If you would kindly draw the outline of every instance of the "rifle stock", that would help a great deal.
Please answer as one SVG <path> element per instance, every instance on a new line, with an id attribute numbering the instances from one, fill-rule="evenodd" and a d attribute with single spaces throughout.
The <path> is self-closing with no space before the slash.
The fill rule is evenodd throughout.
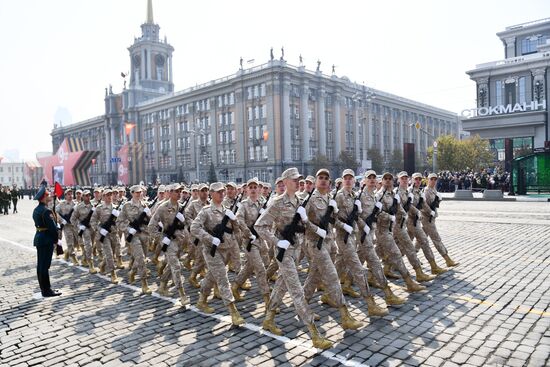
<path id="1" fill-rule="evenodd" d="M 220 223 L 214 227 L 212 235 L 220 240 L 220 243 L 224 243 L 224 233 L 233 233 L 232 229 L 227 228 L 227 225 L 230 219 L 226 214 L 222 219 L 221 223 Z M 242 199 L 242 192 L 232 205 L 230 209 L 234 214 L 235 208 Z M 210 251 L 210 256 L 214 257 L 217 249 L 216 245 L 212 244 Z"/>
<path id="2" fill-rule="evenodd" d="M 329 205 L 323 217 L 319 226 L 321 228 L 326 231 L 327 231 L 334 209 L 333 207 Z M 320 237 L 319 238 L 316 245 L 319 251 L 320 249 L 321 251 L 323 240 L 324 242 L 324 238 Z M 335 198 L 340 188 L 341 184 L 342 183 L 339 183 L 336 188 L 334 195 L 329 199 L 333 200 Z"/>
<path id="3" fill-rule="evenodd" d="M 294 237 L 296 233 L 303 231 L 304 227 L 299 225 L 301 218 L 299 214 L 296 211 L 290 224 L 286 225 L 281 233 L 282 237 L 286 240 L 291 244 L 294 245 L 295 241 Z M 276 257 L 279 262 L 283 261 L 284 254 L 286 250 L 279 247 Z M 312 190 L 309 194 L 307 198 L 299 205 L 305 208 L 305 207 L 309 201 L 314 190 Z"/>

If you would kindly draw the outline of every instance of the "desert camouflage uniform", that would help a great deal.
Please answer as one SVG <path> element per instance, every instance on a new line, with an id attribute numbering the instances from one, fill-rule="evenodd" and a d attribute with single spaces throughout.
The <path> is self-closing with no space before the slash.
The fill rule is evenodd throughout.
<path id="1" fill-rule="evenodd" d="M 101 234 L 100 235 L 101 225 L 103 224 L 109 219 L 114 209 L 112 204 L 101 203 L 95 210 L 90 223 L 92 228 L 95 228 L 96 234 L 96 240 L 98 244 L 102 249 L 103 257 L 103 261 L 105 265 L 105 271 L 109 273 L 114 270 L 114 251 L 117 246 L 119 246 L 119 239 L 115 224 L 112 226 L 109 233 L 104 238 L 103 243 L 100 242 Z"/>

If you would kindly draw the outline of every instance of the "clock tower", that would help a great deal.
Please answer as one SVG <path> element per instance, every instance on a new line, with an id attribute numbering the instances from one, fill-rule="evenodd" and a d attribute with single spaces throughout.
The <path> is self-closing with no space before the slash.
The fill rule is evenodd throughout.
<path id="1" fill-rule="evenodd" d="M 154 23 L 152 0 L 147 0 L 147 12 L 145 24 L 141 24 L 142 36 L 134 39 L 134 43 L 128 48 L 130 55 L 130 77 L 129 88 L 160 95 L 172 92 L 174 89 L 172 75 L 172 55 L 174 48 L 167 43 L 166 37 L 161 41 L 159 32 L 160 26 Z M 137 103 L 142 102 L 138 99 Z"/>

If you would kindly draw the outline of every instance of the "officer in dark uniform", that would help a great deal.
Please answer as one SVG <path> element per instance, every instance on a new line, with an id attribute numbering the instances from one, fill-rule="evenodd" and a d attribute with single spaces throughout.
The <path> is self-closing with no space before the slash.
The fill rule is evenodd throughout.
<path id="1" fill-rule="evenodd" d="M 17 206 L 18 201 L 20 194 L 19 189 L 18 191 L 15 185 L 14 185 L 11 191 L 11 200 L 13 204 L 13 213 L 18 213 Z"/>
<path id="2" fill-rule="evenodd" d="M 43 185 L 39 190 L 34 199 L 40 202 L 33 212 L 33 218 L 36 229 L 36 233 L 34 239 L 34 245 L 37 250 L 37 276 L 41 291 L 43 297 L 52 297 L 61 295 L 61 293 L 51 289 L 49 274 L 49 270 L 51 263 L 54 247 L 58 240 L 58 229 L 52 211 L 47 206 L 51 198 Z"/>

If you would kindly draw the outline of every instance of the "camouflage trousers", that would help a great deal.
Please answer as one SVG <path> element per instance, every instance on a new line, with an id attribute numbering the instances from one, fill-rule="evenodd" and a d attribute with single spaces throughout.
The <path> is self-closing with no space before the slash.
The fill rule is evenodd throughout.
<path id="1" fill-rule="evenodd" d="M 92 238 L 90 229 L 86 228 L 83 232 L 81 237 L 83 244 L 83 253 L 84 257 L 89 263 L 93 262 L 93 253 Z"/>
<path id="2" fill-rule="evenodd" d="M 99 241 L 99 239 L 100 235 L 95 231 L 90 229 L 93 249 L 95 249 L 100 259 L 103 259 L 103 249 L 102 245 Z"/>
<path id="3" fill-rule="evenodd" d="M 433 243 L 435 248 L 439 252 L 441 256 L 445 256 L 448 252 L 441 239 L 437 230 L 436 223 L 435 224 L 436 219 L 432 217 L 432 222 L 429 221 L 429 218 L 423 217 L 421 220 L 423 229 L 427 236 L 429 236 Z"/>
<path id="4" fill-rule="evenodd" d="M 338 248 L 335 265 L 340 278 L 346 273 L 350 275 L 354 284 L 358 286 L 362 297 L 365 297 L 371 294 L 366 278 L 366 272 L 359 259 L 356 244 L 356 236 L 352 233 L 348 238 L 347 242 L 344 242 L 345 232 L 341 230 L 337 232 L 336 241 Z"/>
<path id="5" fill-rule="evenodd" d="M 401 222 L 397 221 L 393 228 L 393 233 L 395 241 L 402 254 L 406 256 L 409 262 L 414 269 L 421 267 L 414 245 L 409 236 L 406 225 L 401 226 Z"/>
<path id="6" fill-rule="evenodd" d="M 403 261 L 401 252 L 395 242 L 392 232 L 390 232 L 388 227 L 384 226 L 377 226 L 376 231 L 376 242 L 377 240 L 376 248 L 381 257 L 382 261 L 391 265 L 404 277 L 409 275 L 408 271 Z"/>
<path id="7" fill-rule="evenodd" d="M 365 237 L 364 243 L 361 243 L 360 239 L 358 240 L 358 244 L 357 248 L 358 256 L 360 263 L 363 264 L 366 262 L 369 269 L 375 278 L 378 284 L 385 288 L 388 284 L 387 278 L 385 277 L 380 259 L 377 254 L 374 247 L 373 242 L 373 238 L 374 230 L 370 230 L 372 231 Z"/>
<path id="8" fill-rule="evenodd" d="M 417 222 L 415 227 L 414 220 L 409 217 L 407 221 L 407 229 L 409 236 L 411 240 L 416 238 L 417 243 L 422 250 L 426 259 L 430 262 L 434 260 L 434 255 L 430 247 L 428 239 L 426 235 L 419 222 Z"/>
<path id="9" fill-rule="evenodd" d="M 308 275 L 304 284 L 304 295 L 307 301 L 311 299 L 315 291 L 321 284 L 324 285 L 325 291 L 328 295 L 339 307 L 346 304 L 342 291 L 337 271 L 329 253 L 330 243 L 335 240 L 327 236 L 324 240 L 321 249 L 317 249 L 317 240 L 307 239 L 304 248 L 310 262 Z"/>
<path id="10" fill-rule="evenodd" d="M 192 270 L 195 274 L 197 274 L 206 267 L 206 263 L 203 254 L 200 242 L 199 243 L 195 245 L 195 238 L 191 238 L 191 245 L 190 245 L 188 250 L 190 254 L 192 254 L 194 261 L 193 265 Z"/>
<path id="11" fill-rule="evenodd" d="M 181 245 L 181 240 L 175 237 L 171 242 L 167 250 L 164 254 L 166 263 L 167 263 L 166 268 L 161 276 L 161 281 L 167 283 L 171 277 L 175 287 L 179 289 L 179 288 L 183 287 L 183 278 L 179 256 L 180 249 Z M 162 243 L 160 243 L 160 244 L 162 248 Z"/>
<path id="12" fill-rule="evenodd" d="M 306 324 L 310 324 L 313 323 L 313 314 L 305 299 L 304 293 L 298 274 L 296 266 L 297 257 L 299 254 L 299 248 L 290 245 L 286 250 L 282 262 L 279 262 L 275 257 L 275 260 L 278 264 L 279 268 L 279 276 L 276 282 L 270 297 L 268 308 L 269 311 L 273 311 L 279 307 L 286 292 L 288 291 L 292 300 L 296 311 L 301 320 Z M 279 250 L 275 249 L 276 253 Z"/>
<path id="13" fill-rule="evenodd" d="M 240 272 L 241 266 L 241 250 L 239 245 L 234 235 L 224 236 L 229 239 L 227 244 L 228 254 L 228 261 L 231 269 L 236 273 Z"/>
<path id="14" fill-rule="evenodd" d="M 115 268 L 114 263 L 114 257 L 115 249 L 120 246 L 119 240 L 118 233 L 108 233 L 105 237 L 102 243 L 99 241 L 100 235 L 97 236 L 97 240 L 100 244 L 102 248 L 103 256 L 103 260 L 105 264 L 105 271 L 108 273 L 112 272 Z"/>
<path id="15" fill-rule="evenodd" d="M 262 295 L 269 295 L 270 289 L 267 282 L 265 265 L 261 253 L 262 253 L 261 248 L 266 247 L 265 243 L 260 239 L 256 239 L 256 241 L 252 244 L 250 252 L 245 250 L 246 261 L 234 281 L 240 286 L 254 273 L 255 275 Z"/>
<path id="16" fill-rule="evenodd" d="M 75 255 L 75 248 L 77 244 L 77 232 L 75 231 L 75 227 L 71 224 L 66 224 L 63 228 L 63 233 L 67 247 L 67 251 L 69 256 Z"/>
<path id="17" fill-rule="evenodd" d="M 130 242 L 129 247 L 133 261 L 131 270 L 138 274 L 143 280 L 147 277 L 146 273 L 145 256 L 144 248 L 147 249 L 147 241 L 149 237 L 146 233 L 139 232 L 133 235 L 132 241 Z"/>
<path id="18" fill-rule="evenodd" d="M 210 254 L 211 244 L 199 244 L 201 251 L 202 249 L 202 254 L 206 263 L 207 271 L 205 278 L 201 282 L 201 286 L 200 291 L 202 295 L 208 296 L 215 285 L 217 285 L 220 295 L 225 305 L 235 302 L 231 289 L 227 273 L 226 265 L 230 256 L 230 249 L 225 247 L 218 247 L 213 258 Z"/>

